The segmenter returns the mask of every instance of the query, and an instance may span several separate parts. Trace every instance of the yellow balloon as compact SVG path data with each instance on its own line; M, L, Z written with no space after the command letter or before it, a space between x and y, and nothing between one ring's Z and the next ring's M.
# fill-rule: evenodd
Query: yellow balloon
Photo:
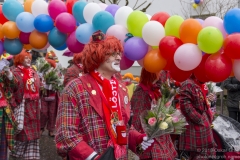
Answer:
M192 5L195 10L198 6L198 4L194 3Z
M26 0L24 3L24 11L32 13L31 9L32 3L35 1L33 0Z

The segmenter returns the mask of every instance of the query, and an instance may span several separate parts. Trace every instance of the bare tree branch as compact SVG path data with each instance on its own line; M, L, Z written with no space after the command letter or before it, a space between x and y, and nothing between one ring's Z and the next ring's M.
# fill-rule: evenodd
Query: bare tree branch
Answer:
M100 2L105 3L105 0L99 0Z
M125 6L128 6L129 2L130 1L126 0Z

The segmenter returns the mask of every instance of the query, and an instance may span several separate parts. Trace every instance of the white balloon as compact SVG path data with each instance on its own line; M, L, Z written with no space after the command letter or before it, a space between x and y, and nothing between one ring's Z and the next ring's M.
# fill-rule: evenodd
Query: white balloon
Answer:
M114 18L115 20L115 24L118 24L123 26L127 28L127 19L129 15L133 12L133 9L131 7L125 6L123 6L119 8L115 14Z
M187 44L184 44L177 49L174 55L174 62L176 66L180 69L184 71L189 71L195 69L200 63L202 59L202 53L200 49L199 49L197 45L189 43L185 43Z
M103 10L102 9L97 3L91 3L93 2L89 3L84 7L83 14L83 16L87 23L92 24L92 20L95 14Z
M158 46L161 40L165 35L165 30L161 23L160 23L156 21L151 21L147 22L143 27L142 32L142 37L147 44L151 46Z
M150 21L152 17L151 15L147 14L146 14L149 20Z
M240 82L240 60L236 59L235 58L233 65L233 70L235 78L239 80Z
M35 17L41 14L48 14L46 15L50 14L48 12L48 3L46 1L42 0L36 0L34 1L33 2L31 8L32 13Z
M103 12L108 6L107 4L103 3L98 3L98 5L102 8Z

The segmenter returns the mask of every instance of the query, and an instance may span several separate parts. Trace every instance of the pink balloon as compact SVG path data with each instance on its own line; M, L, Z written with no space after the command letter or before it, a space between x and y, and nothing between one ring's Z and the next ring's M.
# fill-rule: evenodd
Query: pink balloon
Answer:
M122 70L126 70L132 66L134 62L135 61L130 60L123 55L120 62L120 69Z
M48 11L51 18L55 20L58 15L64 12L67 12L67 8L64 2L60 0L54 0L50 1L50 2L48 6Z
M67 33L73 33L71 32L75 31L76 27L76 21L74 17L69 13L62 13L58 15L55 22L56 27L60 32Z
M224 38L228 35L227 34L224 28L223 24L223 20L221 18L214 16L210 16L212 17L208 17L207 20L206 18L202 25L203 27L204 28L210 26L218 28L221 32Z
M51 44L47 43L46 46L41 49L42 50L46 50L50 45Z
M31 33L28 33L20 32L19 39L21 43L25 44L29 44L29 37Z
M143 67L143 59L145 58L141 59L137 61L139 65Z
M123 46L125 44L124 40L127 38L126 35L128 32L128 30L124 27L120 25L114 25L112 26L107 30L106 35L110 35L115 37L119 39L121 42Z
M100 9L104 10L109 6L106 4L102 3L98 3L98 5L102 8Z
M77 31L75 31L71 33L68 38L66 42L69 50L74 53L78 53L82 51L84 47L84 44L80 43L76 38L75 33Z

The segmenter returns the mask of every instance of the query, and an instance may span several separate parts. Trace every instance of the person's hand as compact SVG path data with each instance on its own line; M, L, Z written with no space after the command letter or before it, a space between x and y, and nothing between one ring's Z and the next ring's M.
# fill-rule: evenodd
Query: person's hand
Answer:
M149 150L153 147L154 139L150 139L149 141L147 136L145 136L144 135L143 140L141 144L142 148L144 151Z
M9 66L5 66L3 69L3 71L5 71L8 75L10 73L10 69Z
M210 93L207 97L209 101L213 102L214 101L216 100L216 95L212 93Z

